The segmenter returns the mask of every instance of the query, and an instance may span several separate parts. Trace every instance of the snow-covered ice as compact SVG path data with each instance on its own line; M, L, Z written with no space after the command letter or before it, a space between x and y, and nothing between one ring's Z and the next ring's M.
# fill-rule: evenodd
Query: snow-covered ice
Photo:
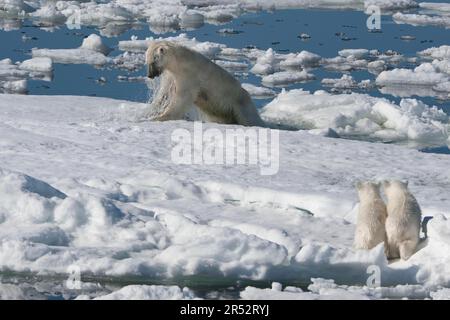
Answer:
M276 72L272 74L264 76L262 79L262 83L269 86L280 86L289 84L294 83L309 81L315 79L315 76L305 70L300 71L284 71Z
M187 288L182 289L177 286L135 285L129 285L120 289L109 294L104 295L96 297L95 296L95 300L190 300L195 299L195 295L192 291ZM80 300L86 297L85 296L81 296L77 298Z
M414 14L410 14L398 12L392 16L394 21L399 24L409 24L415 26L438 26L448 28L450 28L450 16L442 15L436 15Z
M352 136L366 136L385 141L400 141L404 140L433 141L445 143L449 136L450 125L448 116L441 110L426 105L422 102L414 99L404 99L397 105L383 98L377 98L364 94L357 93L334 95L319 90L313 94L302 90L296 89L289 91L284 91L262 109L262 117L267 121L301 129L324 129L331 128L341 135Z
M0 95L0 271L40 275L44 277L66 276L69 267L76 266L93 279L161 279L202 276L211 280L236 279L275 281L271 288L261 289L249 285L239 293L242 299L424 299L448 299L450 282L450 212L448 155L428 154L397 145L355 141L360 139L426 146L449 145L450 117L438 108L415 99L390 100L350 91L378 87L380 92L401 96L428 96L450 99L450 47L446 45L426 49L411 57L394 51L347 47L327 57L305 50L287 53L253 47L233 48L215 42L202 42L183 33L169 37L121 40L116 44L121 53L111 58L111 50L97 34L88 35L78 48L58 49L35 48L24 61L0 60L0 92L26 93L29 79L51 79L55 63L89 64L99 67L136 71L144 66L144 53L150 42L161 39L177 42L201 53L232 73L258 78L259 83L242 83L253 98L275 98L260 111L271 127L295 129L290 131L280 130L280 171L271 178L261 176L258 166L236 165L184 165L171 162L172 134L177 128L193 132L193 123L185 121L157 122L141 121L149 105L111 99L76 96L36 96ZM284 0L280 1L224 0L182 0L42 1L0 0L0 27L6 30L18 28L18 19L30 19L35 25L52 30L54 26L79 24L97 28L102 36L115 36L130 29L136 23L145 23L155 34L228 22L251 10L291 8L349 8L363 11L372 4L378 6L398 23L449 27L449 5L444 3L420 3L410 0ZM357 180L380 180L386 178L407 179L426 216L433 217L427 226L427 238L422 241L418 251L407 261L387 261L382 246L366 251L353 250L352 245L358 202L354 184ZM77 299L197 299L195 292L180 285L130 285L112 290L86 283ZM319 91L312 93L298 89L280 91L279 87L314 80L319 67L339 74L320 79L323 86L336 94ZM1 283L0 298L28 298L28 287ZM375 288L363 285L368 277L367 268L374 265L380 267L382 285ZM347 73L355 70L373 73L377 81L357 80ZM238 127L207 123L203 127L221 132ZM119 81L147 81L144 76L117 75ZM241 30L221 27L220 36L238 34ZM306 283L306 287L283 286L278 282Z
M0 183L0 269L5 270L65 274L69 266L78 265L83 273L92 275L158 277L202 275L283 281L296 280L308 282L311 277L323 277L346 283L367 278L366 268L374 263L381 268L383 286L415 283L428 293L449 285L448 228L450 199L446 191L449 187L448 156L422 153L399 146L328 138L297 131L280 131L280 172L270 179L259 175L259 168L245 165L227 166L180 165L170 161L171 135L175 128L193 129L192 122L178 121L161 123L136 121L147 105L102 98L63 96L31 96L1 95L0 143L2 147ZM358 201L353 185L359 179L382 179L387 177L407 179L426 216L435 216L428 225L428 241L408 262L387 263L382 248L359 252L351 248ZM395 122L397 113L418 112L438 123L443 115L413 100L407 100L399 106L389 104L385 111L393 112L394 116L385 115L393 128L404 124ZM363 95L336 96L333 101L345 100L363 102L369 113L388 104ZM430 123L426 123L419 116L410 120L412 131L424 135L437 135ZM127 288L116 297L132 294L148 297L154 293L153 289ZM295 98L300 104L303 94L314 101L316 95L326 101L327 94L298 93ZM222 131L233 126L204 124L205 128L215 128Z
M37 58L23 61L23 62L14 64L10 59L6 59L0 60L0 92L25 94L27 91L27 83L29 79L39 79L47 81L51 80L52 76L52 63L51 59L45 58Z
M248 83L243 83L242 86L245 90L247 90L250 95L255 98L265 98L274 96L277 94L272 89L264 87L258 87L252 84Z
M40 58L44 57L52 59L53 62L58 63L88 64L97 65L104 65L110 61L106 54L110 52L110 49L103 45L99 36L95 34L91 34L90 36L84 39L81 46L75 49L44 49L32 48L32 54L33 58Z

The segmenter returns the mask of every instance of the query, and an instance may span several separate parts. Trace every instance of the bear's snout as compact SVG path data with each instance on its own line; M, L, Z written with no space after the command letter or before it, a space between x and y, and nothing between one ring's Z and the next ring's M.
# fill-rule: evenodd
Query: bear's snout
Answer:
M154 63L150 63L148 66L148 78L152 79L159 76L161 73L161 71L159 67Z

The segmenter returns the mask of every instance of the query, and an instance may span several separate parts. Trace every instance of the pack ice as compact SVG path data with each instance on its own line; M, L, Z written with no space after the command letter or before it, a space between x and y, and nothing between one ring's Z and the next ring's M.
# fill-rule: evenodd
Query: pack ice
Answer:
M269 179L259 175L259 168L245 165L227 166L182 165L171 162L171 134L176 127L192 130L192 122L178 121L162 123L139 121L139 117L148 105L101 98L66 96L32 96L2 95L0 101L1 120L0 125L0 267L2 271L28 272L52 275L65 274L70 266L78 266L84 275L119 278L127 276L161 278L201 275L216 278L270 279L274 281L306 281L320 277L351 285L365 280L367 267L374 264L382 268L382 286L418 285L427 297L441 286L449 286L449 237L448 156L422 153L399 146L329 138L300 131L280 131L280 172ZM434 217L428 225L428 239L409 261L388 263L380 246L370 251L354 251L352 247L357 200L353 185L356 180L387 178L408 179L425 215ZM141 297L167 296L164 288L127 288L109 298L134 295ZM334 99L363 99L367 115L373 104L368 97L349 95ZM222 131L233 127L205 123L205 127ZM327 95L299 93L313 99L326 99ZM174 288L171 294L189 297L189 293ZM408 100L403 107L424 108ZM405 296L413 296L417 289L400 291ZM257 294L254 289L245 289L243 297ZM424 125L426 135L435 131Z

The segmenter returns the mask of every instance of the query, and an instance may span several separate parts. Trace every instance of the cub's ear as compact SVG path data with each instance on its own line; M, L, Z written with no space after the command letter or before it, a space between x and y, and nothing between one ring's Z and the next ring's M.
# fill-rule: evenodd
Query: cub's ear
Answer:
M384 188L388 187L390 185L390 181L388 180L383 180L382 179L381 184L383 187Z
M381 182L379 181L374 181L373 184L375 187L380 188L381 186Z
M402 181L402 184L406 187L408 187L408 183L410 183L406 180Z

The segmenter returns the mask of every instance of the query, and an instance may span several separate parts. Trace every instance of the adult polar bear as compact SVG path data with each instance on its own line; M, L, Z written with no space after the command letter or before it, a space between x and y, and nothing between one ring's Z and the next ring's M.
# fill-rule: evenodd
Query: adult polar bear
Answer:
M152 79L161 75L161 84L153 100L152 105L162 109L161 113L152 118L156 121L161 121L183 119L194 104L199 110L201 115L208 121L229 124L238 124L246 126L264 126L264 123L260 117L248 93L232 75L199 53L180 45L166 41L154 41L149 47L146 53L146 62L148 66L148 77Z

